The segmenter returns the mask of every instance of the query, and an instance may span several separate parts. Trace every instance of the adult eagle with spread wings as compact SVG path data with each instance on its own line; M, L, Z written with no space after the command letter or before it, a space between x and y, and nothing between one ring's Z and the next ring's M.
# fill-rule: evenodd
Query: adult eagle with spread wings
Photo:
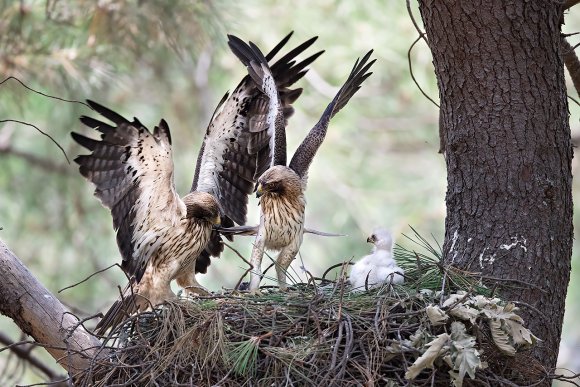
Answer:
M266 89L270 102L271 109L269 114L277 116L279 123L270 135L270 148L272 152L270 167L258 178L257 195L261 209L260 214L260 222L259 226L233 227L228 230L233 234L256 235L250 262L253 267L250 279L250 291L257 292L261 278L261 263L265 249L280 251L275 264L279 286L282 291L287 288L286 271L298 252L305 232L312 232L304 227L306 201L304 194L306 188L308 169L316 153L323 141L331 118L341 109L360 88L363 81L371 75L368 71L376 60L369 61L372 49L361 60L357 60L349 76L332 101L326 108L318 122L310 131L293 156L290 164L286 167L286 149L285 126L281 124L282 120L281 98L275 89ZM240 41L230 38L230 46L238 58L248 67L250 75L258 82L261 74L267 70L263 64L256 64L252 58L263 56L254 44L247 45ZM319 234L325 233L313 232Z
M248 195L253 192L256 179L270 164L271 153L269 136L274 125L270 102L263 88L274 89L279 96L281 126L293 111L291 104L300 96L302 89L288 89L307 72L306 68L323 52L317 53L298 63L294 58L312 45L316 38L311 39L293 49L268 68L268 63L290 39L290 33L263 60L268 71L260 73L260 78L245 76L231 95L226 94L218 106L207 129L197 161L191 192L182 198L178 196L174 185L170 129L164 119L151 132L136 118L131 121L103 106L91 101L86 101L94 110L113 123L109 124L87 116L81 117L81 122L101 133L100 141L72 132L73 139L92 153L75 158L80 167L80 173L96 185L95 194L111 211L118 244L122 257L122 267L132 280L122 299L114 304L97 326L99 333L115 326L128 314L175 298L169 284L174 280L189 293L202 293L206 291L196 282L195 273L205 273L210 263L210 256L217 256L224 250L220 235L212 227L221 222L226 226L246 223Z

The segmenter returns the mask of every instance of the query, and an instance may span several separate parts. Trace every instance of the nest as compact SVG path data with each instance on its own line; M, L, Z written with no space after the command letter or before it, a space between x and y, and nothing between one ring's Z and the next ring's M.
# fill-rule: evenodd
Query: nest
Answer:
M399 249L396 257L406 272L406 285L385 284L380 288L354 292L345 279L345 264L335 280L313 279L307 284L297 284L285 292L264 288L259 296L231 290L214 296L180 300L131 317L104 340L103 348L111 355L94 362L93 366L75 377L75 385L108 386L151 385L242 386L305 385L378 385L393 386L409 384L418 385L512 385L541 380L547 373L526 351L537 340L524 326L513 305L493 297L490 290L477 284L479 280L451 267L443 267L435 249L425 254Z

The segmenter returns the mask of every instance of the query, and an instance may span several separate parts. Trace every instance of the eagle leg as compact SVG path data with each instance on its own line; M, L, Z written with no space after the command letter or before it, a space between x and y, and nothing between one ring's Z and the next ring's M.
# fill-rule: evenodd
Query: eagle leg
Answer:
M250 261L252 268L250 275L250 285L249 289L252 294L256 294L258 291L260 282L262 278L261 263L263 258L265 246L265 239L260 231L255 240Z
M276 270L279 288L282 291L286 291L288 287L286 279L286 274L289 267L291 263L294 259L298 251L298 249L287 246L281 250L276 260Z
M197 282L194 272L189 272L191 273L184 274L176 278L177 284L184 289L187 295L192 297L199 296L208 296L212 294L204 287Z

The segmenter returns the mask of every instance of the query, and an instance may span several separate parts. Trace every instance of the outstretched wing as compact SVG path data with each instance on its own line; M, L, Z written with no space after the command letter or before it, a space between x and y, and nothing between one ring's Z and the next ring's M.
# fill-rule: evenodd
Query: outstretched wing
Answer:
M163 119L152 133L136 119L130 122L120 115L92 101L86 101L94 110L115 124L114 126L86 116L80 118L81 122L101 133L101 140L95 140L77 133L72 133L73 139L92 153L79 156L74 160L80 165L79 172L96 186L95 194L105 206L111 210L118 245L122 255L122 268L130 275L140 281L151 253L155 249L157 241L156 231L163 227L170 227L184 209L182 201L176 193L173 180L173 167L170 132L167 124Z
M275 80L266 58L256 45L250 42L249 45L237 37L232 35L228 35L229 40L228 44L233 53L238 57L247 68L250 76L259 90L263 95L259 97L264 103L262 108L265 108L262 115L250 118L250 132L260 133L260 139L270 137L268 147L269 153L267 157L271 161L269 166L276 165L286 165L286 149L285 122L282 104Z
M252 193L256 179L271 164L270 138L273 133L269 124L273 117L278 115L270 113L268 96L262 92L262 80L256 81L248 75L243 79L230 96L226 95L216 110L207 129L197 163L192 189L211 193L218 199L225 215L238 224L245 224L247 209L248 195ZM286 120L293 112L292 104L299 96L302 90L287 88L303 77L306 72L305 68L322 53L317 53L298 63L295 58L313 44L316 38L312 38L292 50L272 65L272 71L264 75L267 80L270 94L279 93L278 103ZM260 52L260 59L253 52L249 53L252 60L268 66L267 61L272 59L290 39L288 34L265 58ZM230 42L240 40L230 35Z
M376 60L373 60L367 63L373 51L371 50L361 60L357 60L349 76L332 101L327 107L316 125L311 130L296 151L290 163L289 167L293 170L304 180L306 180L308 169L316 153L323 141L331 118L343 108L354 94L360 89L360 85L373 73L367 72Z
M262 92L262 81L257 82L248 74L241 81L231 95L227 94L222 98L211 119L197 161L196 170L191 190L210 192L218 199L223 211L222 222L223 226L233 226L233 222L241 225L246 223L248 195L253 192L255 180L271 165L270 134L268 123L269 103L267 95ZM300 96L302 89L293 89L289 88L307 73L306 67L316 59L322 52L317 53L300 62L296 63L296 57L312 45L317 38L313 38L296 47L274 63L268 74L270 89L272 84L270 78L274 79L284 120L288 119L293 113L292 103ZM224 250L218 232L213 232L208 246L196 260L196 272L205 273L210 263L210 256L217 256ZM266 55L266 64L274 58L290 39L291 32ZM260 63L264 62L262 55Z

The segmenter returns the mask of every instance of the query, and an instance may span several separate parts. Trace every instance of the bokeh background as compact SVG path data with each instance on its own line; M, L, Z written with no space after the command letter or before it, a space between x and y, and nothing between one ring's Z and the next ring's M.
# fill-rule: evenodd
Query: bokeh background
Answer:
M411 235L410 225L424 236L442 243L445 212L446 165L438 150L438 111L413 82L409 66L424 92L438 102L438 93L429 50L423 40L417 43L408 57L408 50L418 36L404 1L370 0L362 2L333 0L251 1L144 1L82 0L74 2L40 0L0 1L0 78L14 76L43 93L73 100L94 99L129 117L137 116L151 128L163 117L169 122L174 142L175 181L179 194L186 194L191 184L197 155L209 117L224 93L234 88L246 71L227 48L226 32L253 41L266 52L290 31L295 31L289 48L313 36L320 36L311 51L326 50L299 85L305 89L287 129L289 153L293 152L344 81L355 59L374 47L377 60L372 75L352 101L333 119L326 139L311 168L308 191L307 227L348 235L342 238L305 237L300 257L294 264L295 277L305 279L301 266L318 275L333 264L361 256L370 251L365 239L376 225L392 229L399 244L412 245L403 235ZM51 140L29 126L7 121L0 126L0 237L53 293L86 277L120 260L109 214L92 195L93 190ZM70 160L83 151L70 138L70 131L87 132L78 121L79 115L92 113L84 106L38 96L11 79L0 86L0 120L11 119L32 123L50 135L63 147ZM106 310L118 294L117 286L125 283L124 273L114 267L57 296L81 317ZM580 372L579 293L580 261L576 245L559 365ZM247 267L232 251L227 251L199 281L213 291L235 286ZM0 385L41 382L43 376L19 363L9 351L0 352ZM580 107L570 100L572 136L580 139ZM23 339L15 325L7 318L0 315L0 331L17 340ZM566 16L565 33L580 32L580 11ZM240 238L233 245L248 258L252 240ZM250 199L249 223L258 223L256 199ZM51 358L37 348L34 353L58 370ZM418 24L422 26L416 3L410 5ZM580 183L574 180L574 195L578 203ZM576 95L569 81L569 95ZM575 158L574 171L580 166ZM573 46L580 39L572 37Z

